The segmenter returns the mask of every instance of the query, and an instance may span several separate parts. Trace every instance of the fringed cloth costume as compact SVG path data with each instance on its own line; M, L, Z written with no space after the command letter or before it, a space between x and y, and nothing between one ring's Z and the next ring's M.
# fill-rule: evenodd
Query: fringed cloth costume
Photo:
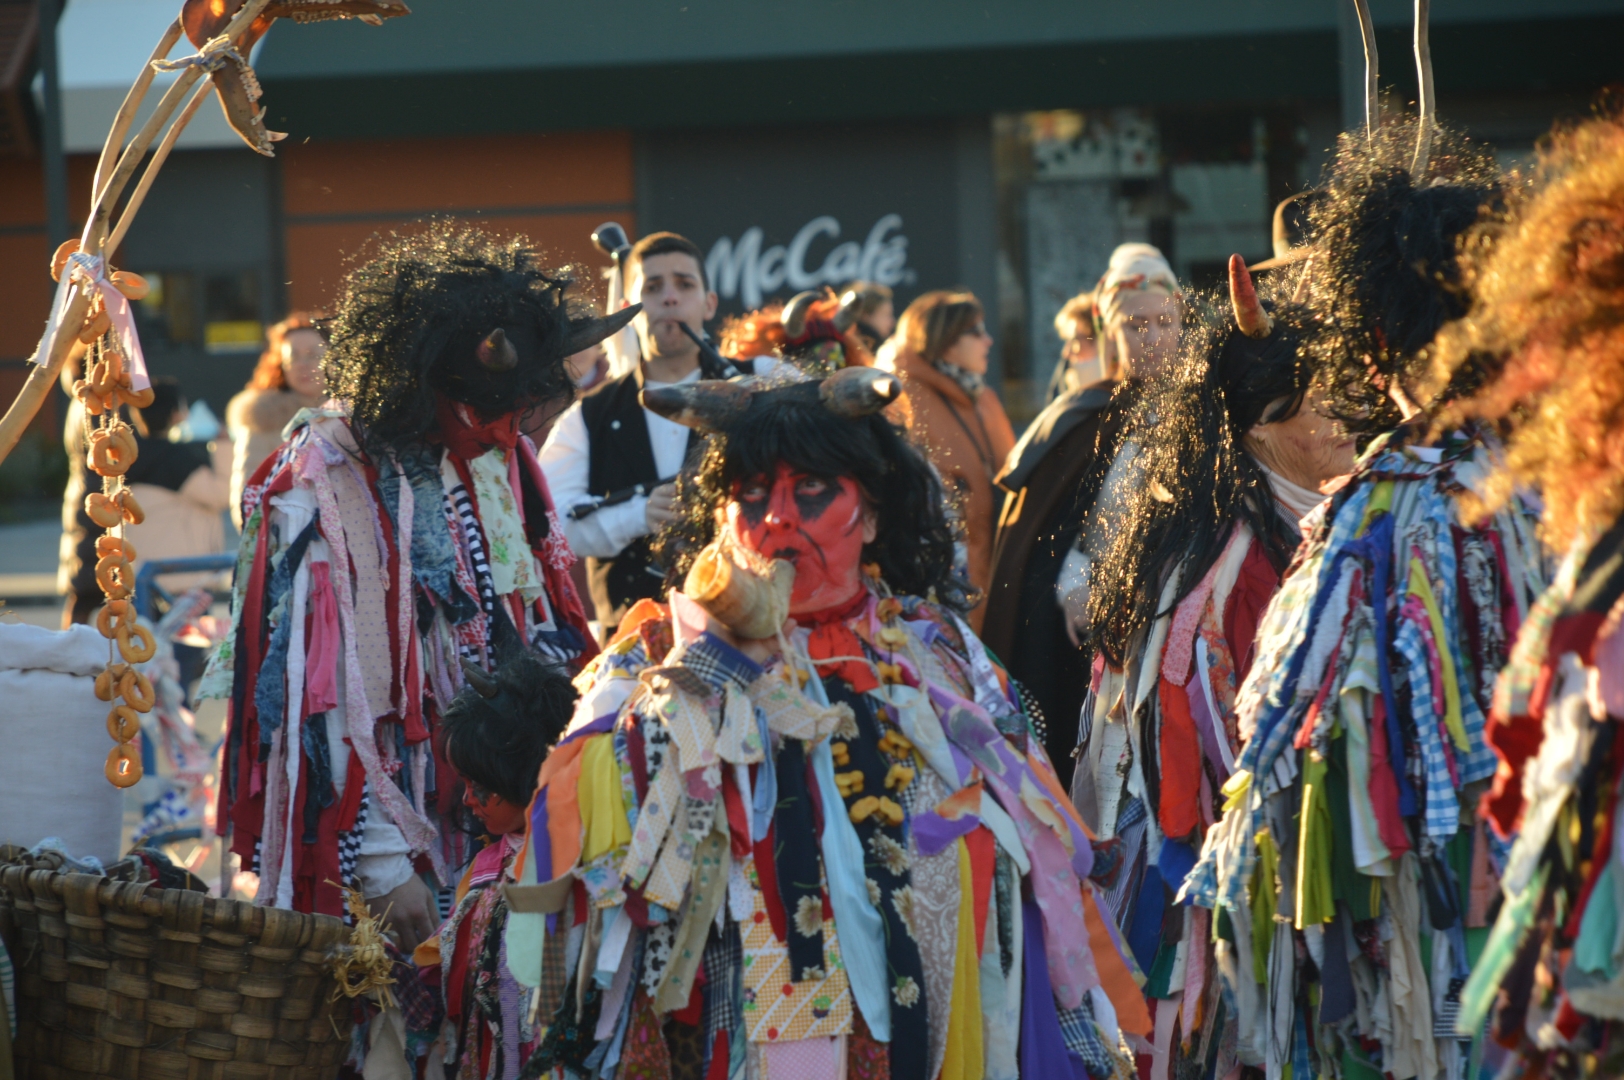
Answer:
M541 953L541 963L517 977L538 983L538 1013L550 1026L526 1072L651 1077L1104 1077L1130 1067L1119 1051L1118 1025L1148 1031L1141 1000L1089 881L1091 840L1061 789L1012 684L956 613L918 596L891 596L882 562L953 588L951 541L929 465L878 412L900 389L891 375L855 366L816 382L782 364L768 380L673 389L666 408L718 432L698 476L693 522L716 529L716 498L735 514L746 504L725 469L802 470L855 508L860 487L877 517L864 574L854 547L807 549L795 582L850 581L853 590L798 610L795 629L765 668L709 630L693 599L673 591L674 619L650 604L632 612L614 641L577 681L583 695L573 724L542 769L518 890L565 890L553 912L510 927L508 948ZM823 503L801 512L777 479L772 497L782 537L824 535Z
M1072 794L1080 815L1098 832L1093 877L1128 949L1152 1017L1153 1035L1140 1050L1157 1073L1228 1076L1237 1064L1237 1016L1225 997L1213 944L1210 911L1171 903L1209 829L1222 814L1220 790L1234 772L1241 748L1235 713L1236 690L1251 668L1256 628L1298 541L1299 519L1323 498L1262 467L1243 440L1257 425L1287 420L1301 410L1310 375L1294 328L1273 328L1237 256L1230 270L1250 306L1241 326L1257 324L1250 335L1224 316L1207 315L1189 330L1179 365L1131 413L1120 458L1107 480L1107 503L1120 503L1120 513L1093 530L1089 643L1094 649L1092 678L1083 704Z
M544 1064L607 1077L616 1064L636 1075L740 1076L748 1058L768 1076L1012 1077L1071 1067L1077 1077L1113 1075L1119 1021L1142 1027L1144 1009L1087 878L1092 850L1004 676L961 620L915 598L890 599L865 591L849 609L796 632L790 645L796 665L764 669L709 633L667 652L672 630L664 614L646 607L579 680L585 691L575 724L543 769L521 880L579 876L545 940L539 1012L553 1022L543 1046ZM683 1070L683 1054L702 1056L703 1074Z
M437 711L463 684L460 659L490 667L497 649L521 643L562 664L578 666L596 650L568 573L572 561L530 441L517 433L517 414L483 424L469 407L446 402L441 409L439 442L414 462L377 461L359 449L346 417L334 412L302 413L284 446L258 470L248 485L229 637L212 662L204 690L230 700L220 818L232 827L232 850L261 877L257 902L333 914L343 913L339 883L354 884L360 853L405 855L446 883L469 861L466 837L445 823L457 795L431 741Z
M343 913L341 887L359 883L366 898L382 897L421 872L448 884L473 855L447 820L459 791L433 740L437 718L463 684L462 662L490 670L499 658L526 647L572 671L597 651L567 571L573 561L532 445L517 427L524 411L573 391L563 359L616 331L639 309L629 307L610 319L570 318L564 294L570 282L543 269L520 239L503 241L464 226L438 224L413 237L393 237L347 277L323 374L342 411L305 411L290 424L289 438L246 483L230 635L213 657L202 693L229 699L219 819L244 867L259 873L258 903L333 914Z
M1340 1074L1356 1061L1397 1078L1453 1074L1467 1049L1455 1033L1461 990L1480 952L1503 851L1475 821L1476 798L1496 769L1484 728L1495 676L1546 578L1530 508L1518 502L1473 529L1462 526L1455 496L1482 484L1492 452L1486 437L1466 432L1429 447L1405 443L1404 428L1374 440L1345 486L1304 523L1313 529L1261 620L1251 668L1240 688L1235 709L1243 749L1224 791L1224 818L1211 829L1177 899L1213 911L1218 961L1235 997L1241 1062L1299 1075Z

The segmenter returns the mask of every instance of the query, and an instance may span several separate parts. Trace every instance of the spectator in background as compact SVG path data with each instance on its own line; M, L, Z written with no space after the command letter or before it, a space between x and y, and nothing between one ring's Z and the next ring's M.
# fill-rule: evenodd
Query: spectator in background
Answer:
M859 280L848 283L841 291L841 296L850 291L858 292L862 302L855 330L871 353L875 353L883 342L890 337L896 325L893 294L890 288L881 284Z
M269 329L267 345L244 390L231 399L226 412L226 426L233 443L228 501L234 523L241 529L241 501L244 485L258 467L282 443L284 427L300 409L319 405L326 397L320 366L326 350L326 337L309 314L297 311Z
M906 310L899 321L891 366L902 379L907 400L899 404L910 435L925 447L964 523L968 574L973 585L984 593L988 589L998 500L994 479L1016 439L998 396L984 382L991 342L980 302L969 292L933 291L920 296ZM970 614L971 627L979 633L985 605L979 603Z
M1046 396L1046 402L1052 402L1064 394L1075 394L1104 377L1099 361L1093 321L1094 292L1090 290L1071 298L1055 316L1054 325L1062 344L1061 354L1051 377Z
M229 494L229 478L215 469L210 444L201 442L171 442L169 430L186 417L188 405L173 377L157 377L152 380L154 399L150 406L136 411L138 455L124 479L146 513L144 523L127 527L125 536L137 551L136 571L147 561L218 554L226 550L222 516ZM175 575L165 579L165 587L186 589L217 579L217 574Z

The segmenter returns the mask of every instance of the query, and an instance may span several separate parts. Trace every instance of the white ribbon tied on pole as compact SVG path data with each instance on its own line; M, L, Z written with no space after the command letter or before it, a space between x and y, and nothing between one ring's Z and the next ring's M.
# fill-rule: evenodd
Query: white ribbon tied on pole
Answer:
M73 289L87 283L98 291L110 319L117 346L125 360L132 390L139 391L151 386L129 301L107 278L105 263L102 258L77 252L69 256L57 286L45 337L34 359L36 363L50 356L57 336L64 332L76 335L82 327L65 327L63 322Z

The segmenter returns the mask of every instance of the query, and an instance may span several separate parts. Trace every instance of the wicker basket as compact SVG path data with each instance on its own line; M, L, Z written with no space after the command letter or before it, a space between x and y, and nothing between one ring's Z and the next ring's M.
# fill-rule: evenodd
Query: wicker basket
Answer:
M16 968L19 1030L14 1049L17 1080L86 1080L98 1076L129 1080L333 1080L348 1051L352 1025L349 1001L330 1002L335 985L328 952L347 940L348 930L339 919L211 898L202 893L0 863L0 927Z

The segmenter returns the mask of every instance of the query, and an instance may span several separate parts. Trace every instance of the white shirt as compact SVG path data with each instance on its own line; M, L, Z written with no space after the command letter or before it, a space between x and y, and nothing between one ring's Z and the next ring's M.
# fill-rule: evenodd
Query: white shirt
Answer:
M649 532L646 519L647 496L638 496L575 521L568 516L569 509L594 501L589 489L591 444L582 413L582 403L578 400L557 419L539 453L541 465L564 528L565 536L576 556L612 559L633 541ZM643 414L659 478L675 477L683 465L690 428L643 409ZM645 381L644 388L657 388L697 381L701 375L697 369L676 383Z

